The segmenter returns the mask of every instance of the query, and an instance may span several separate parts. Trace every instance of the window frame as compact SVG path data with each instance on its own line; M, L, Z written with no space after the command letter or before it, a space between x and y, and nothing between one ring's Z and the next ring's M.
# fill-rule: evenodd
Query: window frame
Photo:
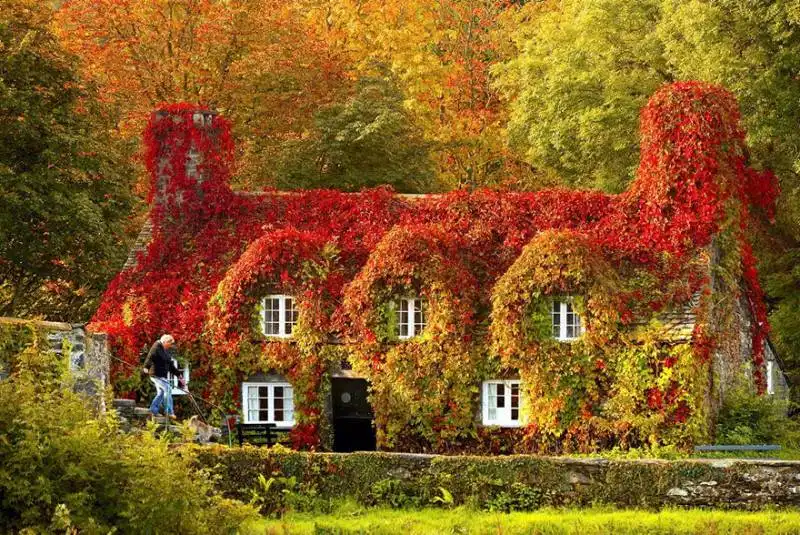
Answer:
M563 297L561 298L554 298L550 309L551 327L552 338L561 342L571 342L580 339L584 333L584 320L575 309L573 297ZM559 321L559 333L557 336L552 332L555 327L554 320L556 315L558 315ZM577 325L578 333L571 337L567 336L567 330L571 325L574 329ZM578 324L569 325L567 320L569 313L578 320ZM555 304L559 305L558 314L555 312ZM568 308L572 309L570 312Z
M288 312L293 311L299 315L297 307L297 302L294 296L283 294L273 294L262 297L261 306L261 331L264 336L270 338L291 338L297 323L297 318L292 323L288 319ZM267 300L278 299L278 333L267 333ZM287 306L287 301L291 300L292 304L291 310ZM286 328L291 324L291 329Z
M481 412L482 416L481 421L483 426L490 426L510 428L517 428L523 426L522 403L522 388L520 379L491 379L482 382L481 390L482 408ZM501 383L504 387L504 407L494 407L497 416L493 419L489 418L489 397L490 385L500 385ZM517 387L517 406L512 408L513 393L512 390L513 385ZM511 416L511 413L514 408L518 410L518 417L515 421Z
M404 297L397 299L395 304L397 317L396 321L397 325L397 338L401 340L407 340L416 337L423 333L427 325L427 303L425 299L420 297ZM402 316L405 311L408 321L406 322L407 330L406 335L402 334L403 327ZM416 307L418 302L419 304L421 319L421 323L416 323Z
M296 425L295 414L294 391L293 386L287 382L244 381L241 385L243 423L248 424L273 424L278 428L292 428ZM260 388L267 387L268 391L267 397L268 401L268 420L261 420L260 417L255 420L250 420L249 392L251 388ZM275 387L289 388L291 392L291 408L292 420L275 420ZM264 409L257 408L252 410L259 412ZM287 399L284 393L283 401ZM261 399L257 395L255 399ZM286 411L285 405L282 410Z

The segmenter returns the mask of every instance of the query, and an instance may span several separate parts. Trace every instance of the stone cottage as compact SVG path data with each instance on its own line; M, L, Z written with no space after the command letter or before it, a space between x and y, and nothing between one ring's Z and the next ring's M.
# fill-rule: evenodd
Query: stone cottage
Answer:
M787 384L769 340L765 306L746 229L770 219L777 188L772 173L750 169L735 99L725 90L703 83L683 82L661 88L642 111L641 164L629 190L619 195L560 189L529 192L482 190L415 196L382 188L354 193L331 191L234 191L229 187L233 150L229 122L210 110L182 103L154 112L144 137L151 176L151 213L121 274L111 283L91 327L108 333L115 355L135 365L146 345L166 331L177 337L181 358L192 367L192 389L238 412L244 423L268 423L288 430L295 447L347 450L379 448L412 451L468 452L583 451L651 443L687 444L710 439L719 406L730 388L745 388L768 395L785 395Z

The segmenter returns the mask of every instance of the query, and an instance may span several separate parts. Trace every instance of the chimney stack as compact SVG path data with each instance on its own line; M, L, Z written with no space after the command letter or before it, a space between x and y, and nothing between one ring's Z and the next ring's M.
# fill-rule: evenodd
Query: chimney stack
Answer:
M197 215L206 207L213 204L230 193L228 185L232 152L229 123L209 109L187 104L177 104L164 107L152 113L145 135L147 165L151 176L150 199L158 219L162 221L185 221L187 214Z

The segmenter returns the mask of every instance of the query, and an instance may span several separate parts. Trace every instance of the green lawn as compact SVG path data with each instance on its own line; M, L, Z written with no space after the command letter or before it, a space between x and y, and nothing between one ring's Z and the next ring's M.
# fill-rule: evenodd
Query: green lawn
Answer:
M800 534L800 511L735 512L729 511L680 510L676 509L654 512L594 508L565 510L547 509L535 512L506 514L482 512L464 508L449 510L434 509L412 510L366 509L354 505L341 508L331 515L317 515L306 513L291 513L279 520L265 520L246 526L245 533L274 534L401 534L405 535L422 534L566 534L589 535L622 534L682 534L687 533L708 535L737 534Z

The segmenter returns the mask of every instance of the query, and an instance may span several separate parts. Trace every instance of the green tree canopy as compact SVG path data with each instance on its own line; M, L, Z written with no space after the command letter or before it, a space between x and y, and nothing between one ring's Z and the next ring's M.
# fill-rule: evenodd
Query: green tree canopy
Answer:
M76 72L73 58L63 52L48 28L52 14L50 8L32 0L2 0L0 12L0 315L40 315L77 320L90 314L94 300L114 272L119 270L125 253L122 224L131 212L132 196L130 189L133 174L128 155L122 155L106 140L99 114L93 111L95 95L82 86Z
M638 112L654 90L662 84L680 79L699 79L723 85L737 95L754 165L772 168L779 177L782 190L778 208L778 224L763 236L759 252L773 305L774 337L790 368L800 371L800 346L800 315L796 314L800 280L793 267L800 242L800 94L800 0L636 0L563 0L527 4L517 20L523 21L512 31L518 54L494 70L499 84L510 99L509 141L534 167L559 176L572 185L616 192L626 189L638 165Z
M754 161L772 168L779 174L784 191L782 211L786 221L800 227L800 129L796 128L800 115L800 86L796 78L800 65L800 3L796 0L776 1L722 0L711 2L704 0L570 0L526 5L529 15L514 33L519 54L495 70L501 87L513 98L509 128L510 141L537 167L554 170L571 184L620 192L633 177L638 161L638 112L655 89L665 83L682 79L697 79L718 83L732 90L739 100Z
M429 154L429 147L403 107L403 95L389 77L365 77L358 81L355 94L347 100L323 109L316 114L315 129L307 139L297 142L287 157L281 162L278 174L280 188L334 188L351 191L388 183L400 192L428 192L433 184L434 173Z

